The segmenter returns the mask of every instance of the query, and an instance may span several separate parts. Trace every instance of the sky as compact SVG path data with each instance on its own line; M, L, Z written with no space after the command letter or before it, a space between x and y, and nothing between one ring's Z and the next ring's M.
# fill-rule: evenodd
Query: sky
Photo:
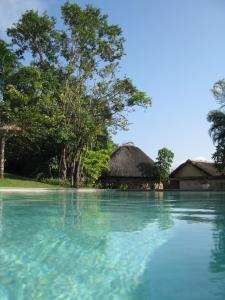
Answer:
M212 94L211 90L215 82L225 77L225 0L219 0L93 0L77 0L76 2L83 6L90 4L100 8L104 14L108 14L110 23L120 25L126 38L125 49L126 55L121 63L121 71L132 79L133 83L141 90L145 91L152 99L152 107L145 111L139 108L128 116L130 124L128 131L117 133L113 138L116 143L121 144L128 142L132 142L141 149L153 159L157 157L158 150L164 147L171 149L175 155L173 168L188 159L202 159L211 160L211 156L214 151L214 146L208 132L210 125L206 120L208 111L219 108ZM0 38L6 38L5 29L17 21L24 9L35 9L41 12L46 11L60 21L60 6L66 1L62 0L0 0Z

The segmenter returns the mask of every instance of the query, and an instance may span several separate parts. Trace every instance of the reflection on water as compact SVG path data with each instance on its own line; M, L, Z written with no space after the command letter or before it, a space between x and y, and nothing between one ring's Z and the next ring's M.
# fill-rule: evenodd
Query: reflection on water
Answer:
M97 193L79 193L67 192L39 194L0 194L0 299L20 300L33 299L148 299L158 300L211 299L225 299L225 193L219 192L181 192L111 192ZM190 290L189 285L196 284L196 289Z
M211 270L211 271L216 272L221 272L225 273L225 206L224 204L225 200L225 196L218 201L214 202L214 210L215 214L214 223L213 233L214 247L212 251L212 260L210 264Z

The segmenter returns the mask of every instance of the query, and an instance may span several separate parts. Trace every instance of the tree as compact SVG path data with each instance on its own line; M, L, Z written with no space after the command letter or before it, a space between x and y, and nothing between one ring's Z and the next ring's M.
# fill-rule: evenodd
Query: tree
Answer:
M215 83L212 90L214 96L217 101L220 105L220 109L225 108L225 79L221 80Z
M96 145L96 146L93 150L89 150L82 158L83 162L82 162L85 185L89 185L93 186L97 184L99 184L99 180L104 172L109 168L110 157L113 152L119 147L111 141L109 137L104 141L102 141L102 136L98 138Z
M4 125L0 127L0 179L2 179L4 178L5 162L5 147L7 139L8 139L12 136L17 134L21 129L17 126L13 124L9 125Z
M40 129L46 117L42 110L40 119L40 108L44 106L46 99L43 93L43 88L40 79L40 73L37 67L33 66L24 66L19 63L16 55L12 49L5 42L0 40L0 98L0 137L1 141L0 154L0 177L3 179L5 162L5 146L10 137L14 136L23 131L27 133L31 127ZM37 121L38 118L38 127L37 125Z
M91 152L99 136L110 130L126 129L127 125L126 113L138 106L147 107L151 104L151 99L135 87L130 79L126 77L122 78L119 75L119 63L124 54L124 39L121 28L116 25L110 25L106 15L102 15L100 10L88 5L83 9L77 4L66 2L61 8L64 27L60 31L56 29L56 21L45 14L41 16L35 11L25 11L18 23L8 30L8 35L12 38L12 42L18 54L22 59L27 52L32 57L31 64L37 67L41 75L42 86L45 87L45 92L48 99L54 125L52 131L55 141L59 146L59 174L65 181L69 177L72 184L79 185L81 174L83 159L87 152Z
M210 123L212 123L211 127L209 131L211 137L212 137L213 141L216 146L216 150L214 154L212 156L219 171L225 173L225 115L224 111L225 105L225 80L221 80L216 83L215 84L212 90L213 94L215 98L219 103L220 105L220 109L209 112L208 116L207 118Z
M216 146L216 150L212 157L213 158L217 168L221 173L225 174L225 143L224 141L222 142L217 144Z
M158 151L158 156L156 160L156 164L159 170L160 175L159 182L162 182L164 185L168 183L169 182L169 178L170 170L173 160L174 157L174 153L170 150L164 147Z
M13 113L11 109L10 104L5 98L7 98L6 96L9 83L10 83L10 79L17 66L16 56L11 50L8 44L1 40L0 41L0 178L4 178L5 155L5 148L6 140L19 129L14 123L13 117Z

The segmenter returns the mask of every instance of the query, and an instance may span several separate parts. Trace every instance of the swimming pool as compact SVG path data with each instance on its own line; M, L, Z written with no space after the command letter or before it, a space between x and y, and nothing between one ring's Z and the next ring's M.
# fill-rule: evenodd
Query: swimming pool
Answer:
M28 193L0 193L0 300L7 300L54 300L58 299L69 300L103 299L123 300L127 299L176 300L225 300L225 192L112 192L80 193L68 192Z

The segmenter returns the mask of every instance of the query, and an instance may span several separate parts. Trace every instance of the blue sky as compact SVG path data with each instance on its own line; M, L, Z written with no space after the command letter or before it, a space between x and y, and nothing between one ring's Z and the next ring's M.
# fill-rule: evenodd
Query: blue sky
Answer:
M114 137L114 141L120 144L131 141L154 159L157 155L158 148L167 147L175 153L175 159L174 166L189 158L202 157L209 160L214 150L213 144L208 134L209 124L206 119L207 114L211 109L216 109L217 105L210 90L216 81L225 77L225 0L219 0L106 0L95 0L83 1L75 1L82 5L90 3L101 8L103 13L109 14L110 22L118 24L122 27L126 41L125 47L126 55L121 64L123 72L130 77L138 88L146 92L153 100L153 106L146 111L139 109L129 116L130 126L128 132L120 132ZM60 19L60 5L66 1L60 0L0 0L0 36L5 37L5 29L18 19L21 13L26 9L34 8L42 11L47 10L50 14Z

